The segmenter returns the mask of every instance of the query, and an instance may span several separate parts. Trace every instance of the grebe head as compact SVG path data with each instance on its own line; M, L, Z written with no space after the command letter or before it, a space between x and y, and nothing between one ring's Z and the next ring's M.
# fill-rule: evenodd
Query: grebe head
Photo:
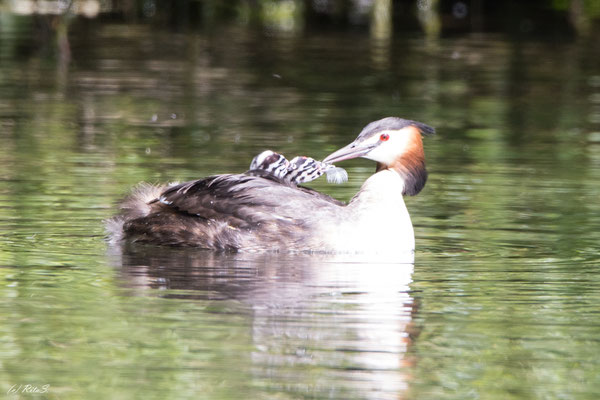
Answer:
M377 162L377 171L388 169L398 172L404 180L404 194L415 195L424 187L427 176L425 168L425 160L421 135L430 135L435 132L434 128L419 122L393 117L389 117L372 122L365 127L353 142L326 157L322 162L333 163L359 157L366 158Z
M289 166L289 161L283 156L270 150L265 150L253 159L250 166L250 170L254 170L258 169L265 170L280 178L282 178L287 174Z
M298 184L312 181L321 176L325 172L321 166L321 163L310 157L304 156L297 156L290 161L288 171L288 179Z

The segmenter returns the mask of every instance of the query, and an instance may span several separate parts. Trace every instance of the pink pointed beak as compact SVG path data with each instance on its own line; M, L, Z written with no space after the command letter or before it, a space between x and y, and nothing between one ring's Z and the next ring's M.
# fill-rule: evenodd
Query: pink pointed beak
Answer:
M366 144L355 141L344 147L327 156L322 162L331 164L340 161L361 157L369 153L377 145L371 144Z

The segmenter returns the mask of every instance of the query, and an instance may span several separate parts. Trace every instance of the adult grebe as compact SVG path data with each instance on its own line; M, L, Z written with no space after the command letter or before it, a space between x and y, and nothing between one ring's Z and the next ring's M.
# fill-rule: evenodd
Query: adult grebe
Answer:
M370 159L377 162L376 173L366 180L357 194L346 204L323 194L278 177L266 170L256 169L243 174L218 175L170 186L141 185L121 204L122 214L108 221L107 228L112 240L125 240L166 245L190 246L218 250L261 251L313 251L317 252L402 253L404 261L412 259L415 245L412 223L402 195L416 195L424 187L427 177L421 135L434 134L434 129L422 123L393 117L389 117L368 124L351 144L331 154L322 161L327 164L359 157Z

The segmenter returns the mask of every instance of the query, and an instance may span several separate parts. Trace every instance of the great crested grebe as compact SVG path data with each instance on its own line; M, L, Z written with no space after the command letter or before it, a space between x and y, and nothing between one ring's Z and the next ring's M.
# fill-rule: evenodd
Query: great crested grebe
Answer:
M265 169L254 169L244 174L224 174L169 186L140 185L122 204L122 214L108 221L107 228L113 241L124 240L165 245L190 246L215 250L356 253L403 253L402 261L412 262L415 244L412 223L402 195L417 195L425 185L427 175L421 135L434 134L434 128L418 122L392 117L369 123L352 143L331 154L322 161L325 165L361 156L377 162L376 173L366 180L357 194L346 204L319 192L300 186ZM276 165L273 159L267 165Z

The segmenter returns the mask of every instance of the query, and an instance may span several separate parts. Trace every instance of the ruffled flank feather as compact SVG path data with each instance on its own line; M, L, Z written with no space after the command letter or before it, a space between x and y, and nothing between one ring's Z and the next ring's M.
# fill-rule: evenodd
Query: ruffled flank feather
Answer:
M143 182L134 187L131 192L120 204L121 213L115 217L105 220L104 223L108 241L113 244L123 240L123 226L125 222L133 219L146 216L150 213L151 209L150 203L158 198L164 190L171 186L178 184L177 182L171 183L167 185L156 185Z

